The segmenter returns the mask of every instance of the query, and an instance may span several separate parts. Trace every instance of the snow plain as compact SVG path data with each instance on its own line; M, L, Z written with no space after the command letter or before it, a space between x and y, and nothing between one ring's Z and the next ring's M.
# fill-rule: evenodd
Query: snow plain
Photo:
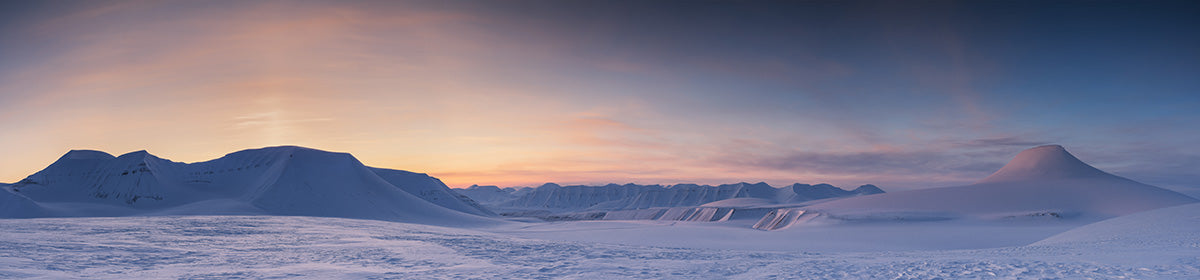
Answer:
M1157 239L1173 239L1187 246L1172 247L1168 255L1154 247L1142 249L1143 243L1083 238L1069 242L987 249L854 252L764 251L619 245L591 242L548 241L473 230L381 221L332 218L267 216L160 216L150 217L0 219L0 278L93 278L102 279L171 278L196 279L279 278L337 279L458 279L481 278L508 279L633 279L637 278L670 279L1162 279L1194 279L1200 275L1200 245L1194 231L1200 224L1196 219L1159 225L1186 236L1161 236ZM1200 203L1169 211L1197 213ZM1178 213L1163 213L1168 217Z

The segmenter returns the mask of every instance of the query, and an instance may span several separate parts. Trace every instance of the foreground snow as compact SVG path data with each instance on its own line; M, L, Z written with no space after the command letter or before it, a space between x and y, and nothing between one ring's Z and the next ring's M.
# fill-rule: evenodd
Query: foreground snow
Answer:
M718 278L760 279L765 278L953 279L1088 278L1194 279L1200 276L1200 244L1196 239L1172 241L1188 245L1140 250L1137 243L1064 237L1071 242L993 249L844 253L787 252L670 248L529 239L469 230L380 221L328 218L268 216L163 216L155 217L0 219L0 278L46 277L131 278L460 278L673 278L677 279ZM1169 208L1165 216L1200 211L1200 203L1185 209ZM1200 222L1193 219L1181 221L1184 234ZM1175 239L1178 235L1156 236L1158 239ZM1181 226L1177 223L1158 225L1167 228Z

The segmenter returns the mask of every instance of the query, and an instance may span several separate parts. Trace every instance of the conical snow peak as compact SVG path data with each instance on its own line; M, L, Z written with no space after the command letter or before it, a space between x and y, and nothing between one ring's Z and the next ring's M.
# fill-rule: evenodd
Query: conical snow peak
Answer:
M1104 176L1110 175L1083 162L1068 152L1061 145L1046 145L1028 149L1021 152L1012 160L999 170L981 181L979 183L1014 181L1057 179Z

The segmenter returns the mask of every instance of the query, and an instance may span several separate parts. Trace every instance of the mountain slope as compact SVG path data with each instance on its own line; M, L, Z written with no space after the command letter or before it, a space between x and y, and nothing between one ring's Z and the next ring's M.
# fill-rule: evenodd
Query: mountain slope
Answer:
M511 194L517 190L513 188L505 188L503 189L496 186L485 186L473 185L464 189L452 189L457 193L464 195L479 203L492 204L504 202L514 198L515 197Z
M44 217L52 215L48 211L36 203L24 196L16 193L11 192L2 186L0 186L0 218L23 218Z
M1200 203L1192 203L1128 215L1098 222L1069 230L1032 244L1035 245L1104 244L1108 247L1120 246L1145 249L1150 247L1169 248L1200 248Z
M1056 180L1063 179L1100 178L1113 179L1115 176L1095 168L1083 162L1068 152L1061 145L1046 145L1028 149L1020 153L998 171L976 183L988 183Z
M1194 198L1106 173L1080 161L1060 146L1052 145L1028 149L1017 155L1014 160L992 175L974 184L963 186L915 190L852 198L814 205L806 208L832 215L872 215L871 213L895 213L954 217L962 215L1000 217L1012 217L1048 215L1057 217L1082 215L1097 218L1105 218L1176 205L1197 202Z
M377 168L371 167L372 171L390 184L413 195L443 207L467 213L483 216L495 216L495 214L475 201L470 198L455 192L438 179L421 173L417 173L400 170Z
M180 183L162 177L176 177L181 164L161 159L142 151L133 152L117 157L98 151L74 150L69 152L48 167L14 184L10 188L36 201L47 202L95 202L124 205L141 208L153 208L161 206L160 200L166 197L189 197L194 194L176 184Z
M351 155L290 146L239 151L211 161L187 164L161 159L142 150L116 157L98 151L71 151L47 168L9 187L17 195L56 211L31 216L91 216L163 213L177 215L220 212L362 218L436 224L462 224L487 223L491 220L479 216L492 214L458 197L436 179L425 175L396 170L368 168ZM87 211L98 208L116 210L107 212Z

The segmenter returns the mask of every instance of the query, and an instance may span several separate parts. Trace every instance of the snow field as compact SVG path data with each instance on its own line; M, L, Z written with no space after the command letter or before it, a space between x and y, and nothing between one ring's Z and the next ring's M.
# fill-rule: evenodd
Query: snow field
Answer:
M650 247L527 239L477 231L379 221L330 218L263 216L161 216L157 217L0 219L0 278L87 278L110 279L149 278L222 279L235 278L285 278L456 279L479 278L508 279L660 279L938 279L1035 279L1056 278L1079 279L1194 279L1200 275L1200 248L1182 248L1177 259L1152 258L1153 263L1131 265L1115 260L1117 256L1100 246L1077 244L1070 246L1027 246L995 249L845 253L786 252Z

